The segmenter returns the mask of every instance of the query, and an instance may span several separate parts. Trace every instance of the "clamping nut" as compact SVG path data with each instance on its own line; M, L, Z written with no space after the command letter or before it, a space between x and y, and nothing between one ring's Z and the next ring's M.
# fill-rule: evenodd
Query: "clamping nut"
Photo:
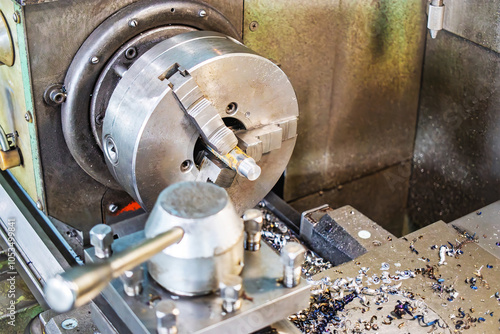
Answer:
M282 248L281 253L281 261L283 265L283 285L288 288L296 287L300 282L302 270L302 265L304 261L305 257L305 248L301 244L294 242L289 242Z
M177 323L177 319L179 312L174 302L169 300L162 300L156 305L155 310L157 321L157 334L178 334Z
M125 271L120 277L121 281L122 281L125 294L132 297L137 296L141 294L143 289L144 274L144 270L142 265L134 268L130 270Z
M113 237L113 233L112 228L108 225L102 224L98 224L93 227L90 231L90 241L91 245L95 247L95 253L96 257L103 259L108 258L112 255L112 244L114 240Z
M237 275L226 275L219 284L221 297L223 302L222 307L223 311L230 313L234 312L241 307L241 298L243 291L243 282L241 277Z
M245 232L246 238L245 236L244 244L245 250L252 251L256 251L260 249L261 235L261 231L263 223L263 215L261 211L257 209L250 209L246 210L243 216Z

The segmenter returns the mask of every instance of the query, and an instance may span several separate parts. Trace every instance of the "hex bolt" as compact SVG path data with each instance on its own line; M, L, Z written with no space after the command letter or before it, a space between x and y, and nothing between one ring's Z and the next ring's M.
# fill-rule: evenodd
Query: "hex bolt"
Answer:
M120 277L123 284L124 291L127 295L132 297L140 295L142 293L144 277L144 269L142 265L134 268L130 270L125 271Z
M219 284L221 299L222 297L222 308L224 312L231 313L237 311L241 306L241 298L243 291L242 277L235 275L226 275Z
M302 265L304 261L305 257L305 248L301 244L294 242L289 242L282 248L281 253L281 261L283 265L283 285L288 288L296 287L300 282L302 270Z
M93 227L90 231L90 242L95 248L95 253L96 257L103 259L108 258L112 255L112 250L111 246L113 242L113 233L112 228L108 225L102 224L98 224Z
M157 321L157 334L178 334L177 325L177 319L179 312L174 302L169 300L162 300L156 305L155 309Z
M250 209L246 210L243 216L245 232L246 236L244 243L245 250L252 251L257 251L260 249L261 235L261 231L263 223L263 215L261 211L257 209Z
M206 10L202 9L198 12L199 17L203 17L207 16L207 14Z

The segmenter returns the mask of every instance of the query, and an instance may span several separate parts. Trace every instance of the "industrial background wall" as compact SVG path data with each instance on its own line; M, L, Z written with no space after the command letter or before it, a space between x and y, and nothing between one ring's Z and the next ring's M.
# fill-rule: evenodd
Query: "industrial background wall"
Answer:
M418 227L426 225L441 219L448 222L500 199L500 55L500 29L499 2L494 0L484 1L461 1L445 1L444 31L439 33L436 39L427 39L415 150L413 161L414 165L411 180L409 203L410 220Z
M349 1L318 0L299 3L292 0L246 0L243 35L245 43L255 50L279 63L290 78L297 92L300 110L299 132L297 145L286 173L284 198L300 211L326 203L336 207L351 204L393 233L400 235L406 209L411 157L413 152L425 34L425 1L418 0L382 1L361 0ZM250 30L253 21L256 27Z

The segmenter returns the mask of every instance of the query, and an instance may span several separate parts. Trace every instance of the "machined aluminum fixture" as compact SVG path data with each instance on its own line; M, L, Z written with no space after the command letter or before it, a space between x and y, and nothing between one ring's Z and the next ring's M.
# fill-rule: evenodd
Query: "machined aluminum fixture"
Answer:
M283 265L283 285L288 288L296 287L300 282L301 275L302 271L302 265L305 259L305 248L301 244L294 242L289 242L282 248L281 253L281 261Z
M188 296L201 295L211 293L219 289L219 282L226 275L239 275L243 267L244 255L244 229L242 220L235 210L225 190L211 183L199 182L181 182L168 187L159 195L157 203L151 213L145 226L145 238L153 238L158 234L180 225L185 231L185 236L181 242L158 253L148 261L148 272L156 282L171 292L180 295Z
M219 284L221 297L223 302L222 307L223 311L230 313L237 311L241 306L242 303L241 298L243 291L243 282L241 277L237 275L226 275Z
M124 292L129 296L133 297L141 294L142 293L144 277L144 269L142 265L125 271L120 277L123 284Z
M90 231L90 242L92 246L94 246L96 258L97 257L101 259L108 258L112 255L112 244L114 240L113 237L113 232L112 228L108 225L102 224L98 224L93 227Z
M176 306L174 302L169 300L162 300L155 306L155 310L157 321L157 334L178 334L177 323L177 316L179 315L179 311Z
M250 209L246 210L243 216L245 232L245 237L244 244L245 250L250 251L257 251L260 249L261 235L261 231L263 223L263 215L261 211L257 209Z

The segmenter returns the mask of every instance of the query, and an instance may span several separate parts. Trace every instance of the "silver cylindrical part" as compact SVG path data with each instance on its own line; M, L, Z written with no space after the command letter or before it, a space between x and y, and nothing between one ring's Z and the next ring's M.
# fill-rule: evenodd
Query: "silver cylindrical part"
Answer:
M146 225L145 232L147 238L151 238L175 226L181 226L186 231L182 242L154 256L148 263L149 272L158 283L168 290L176 294L188 296L206 294L218 289L220 280L226 275L230 274L237 275L241 272L243 264L243 224L236 212L225 190L211 183L193 182L185 182L171 185L161 193Z
M281 253L281 261L283 265L283 285L288 288L296 287L300 282L302 271L302 265L304 261L305 257L305 248L301 244L294 242L289 242L282 248Z
M244 212L243 218L245 227L245 243L244 241L245 250L250 251L256 251L260 249L261 237L261 231L263 223L263 215L261 211L257 209L250 209Z

